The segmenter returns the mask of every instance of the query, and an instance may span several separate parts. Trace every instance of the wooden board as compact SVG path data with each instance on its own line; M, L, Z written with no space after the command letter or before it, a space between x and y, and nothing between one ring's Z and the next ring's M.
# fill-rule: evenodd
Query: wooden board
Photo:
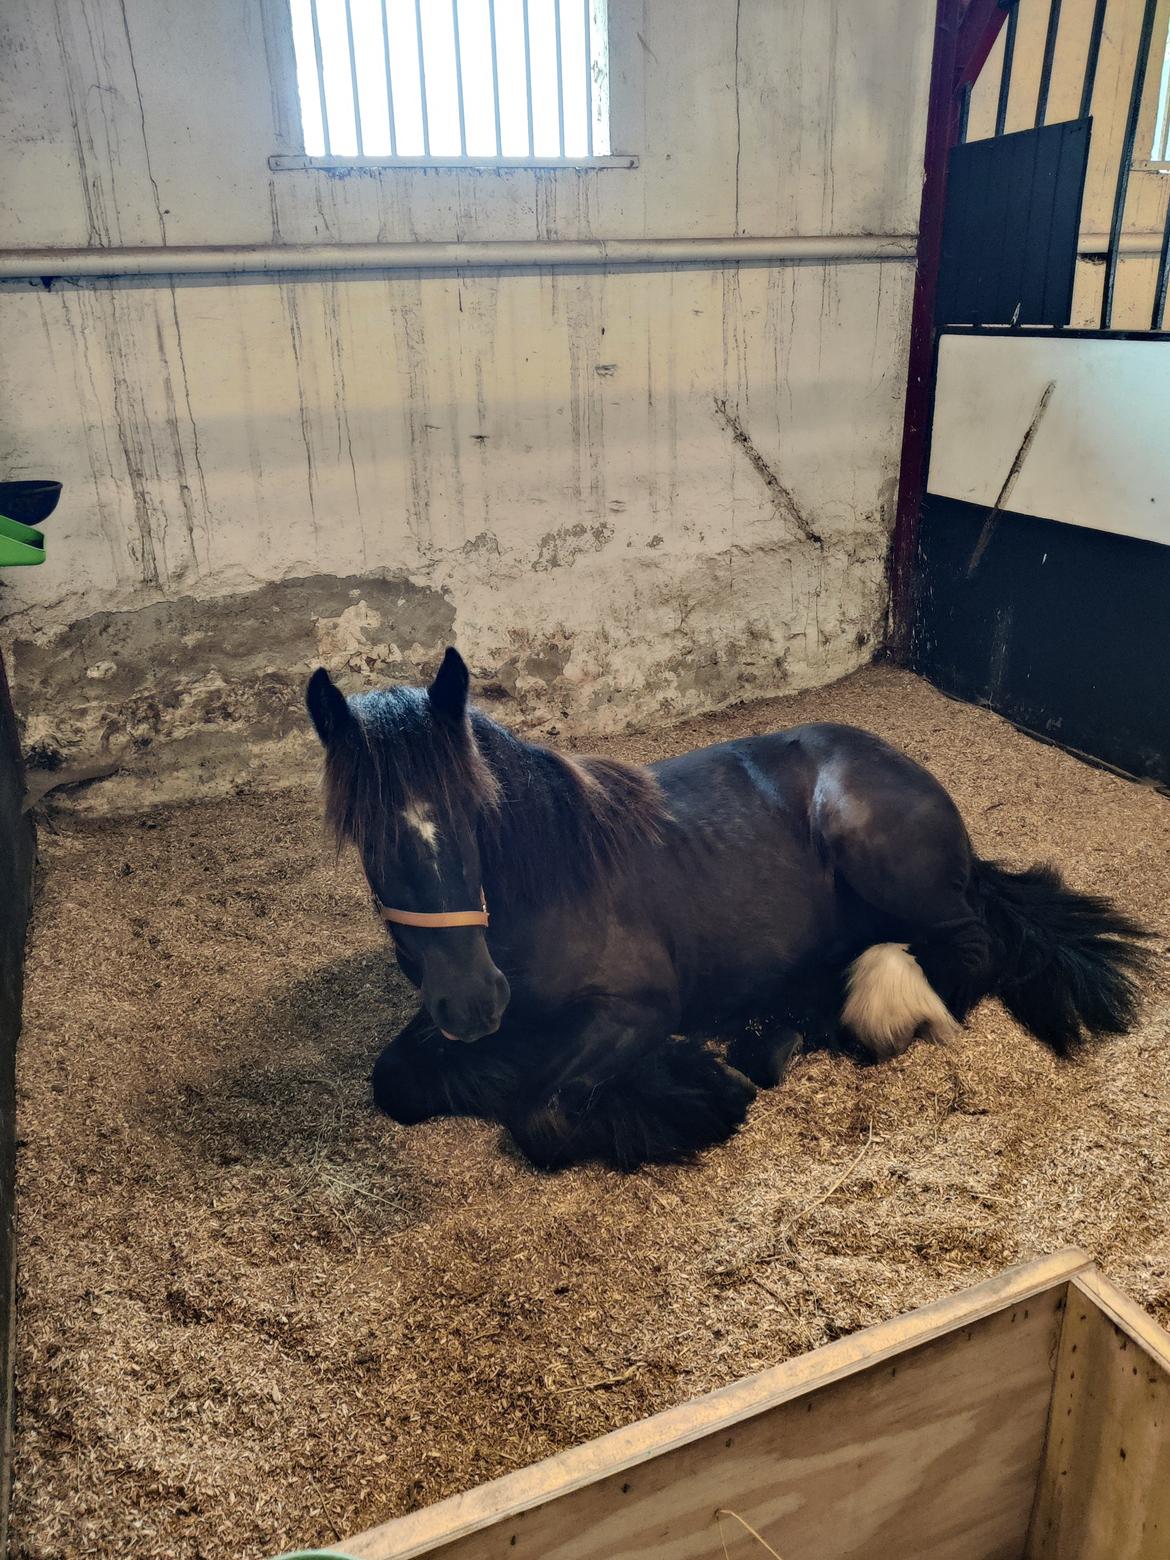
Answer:
M1060 1325L1069 1280L1091 1266L1080 1253L1066 1253L1010 1271L974 1289L858 1334L434 1507L376 1528L340 1546L357 1560L402 1560L428 1554L459 1560L710 1560L722 1555L718 1507L737 1511L788 1560L877 1560L912 1554L919 1560L1016 1560L1023 1550L1041 1462ZM754 1560L761 1551L736 1523L724 1518L722 1532L731 1560Z
M1067 1313L1061 1337L1048 1437L1027 1550L1028 1560L1165 1560L1170 1553L1170 1339L1136 1306L1096 1272L1079 1275L1070 1286Z

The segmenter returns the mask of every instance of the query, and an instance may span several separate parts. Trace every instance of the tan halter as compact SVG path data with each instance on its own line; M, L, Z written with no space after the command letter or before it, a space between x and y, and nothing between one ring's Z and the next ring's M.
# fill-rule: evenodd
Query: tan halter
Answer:
M402 910L383 906L375 895L375 902L379 916L386 923L426 929L473 926L487 927L490 920L484 891L481 886L481 909L477 911L417 912Z

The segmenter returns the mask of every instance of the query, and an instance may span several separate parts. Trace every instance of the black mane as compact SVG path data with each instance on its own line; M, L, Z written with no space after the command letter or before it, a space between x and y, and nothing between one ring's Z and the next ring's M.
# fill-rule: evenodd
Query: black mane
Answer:
M554 900L596 884L617 867L637 845L657 837L668 815L657 784L649 770L613 759L572 757L524 740L473 708L467 721L455 723L436 715L423 688L396 688L355 696L350 702L357 734L328 752L326 767L327 817L339 844L365 846L396 835L399 819L408 802L423 803L433 810L440 829L460 819L477 827L485 887L490 896L521 897L529 904Z

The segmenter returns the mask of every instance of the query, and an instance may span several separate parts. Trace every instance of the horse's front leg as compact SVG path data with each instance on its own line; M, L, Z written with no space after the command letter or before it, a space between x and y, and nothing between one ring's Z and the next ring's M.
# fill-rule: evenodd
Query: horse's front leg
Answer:
M593 1159L627 1172L647 1162L679 1162L729 1137L742 1123L756 1089L743 1077L727 1068L697 1040L671 1038L669 1016L655 1004L609 1000L592 1005L524 1083L524 1097L504 1118L517 1146L538 1168L554 1170Z
M420 1009L402 1031L384 1047L375 1064L371 1081L376 1105L395 1120L407 1125L438 1116L465 1115L499 1119L505 1101L515 1093L519 1064L512 1059L508 1036L504 1032L470 1045L445 1040L424 1007Z
M727 1063L743 1074L760 1088L775 1088L783 1079L791 1065L803 1048L804 1036L786 1015L769 1017L747 1026L732 1040L727 1053Z

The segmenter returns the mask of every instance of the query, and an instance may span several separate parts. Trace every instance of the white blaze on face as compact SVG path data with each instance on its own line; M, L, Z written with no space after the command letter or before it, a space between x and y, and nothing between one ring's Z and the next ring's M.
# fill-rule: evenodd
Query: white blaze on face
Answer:
M403 811L402 816L406 824L423 842L433 854L437 848L438 830L429 809L422 803L410 802Z

